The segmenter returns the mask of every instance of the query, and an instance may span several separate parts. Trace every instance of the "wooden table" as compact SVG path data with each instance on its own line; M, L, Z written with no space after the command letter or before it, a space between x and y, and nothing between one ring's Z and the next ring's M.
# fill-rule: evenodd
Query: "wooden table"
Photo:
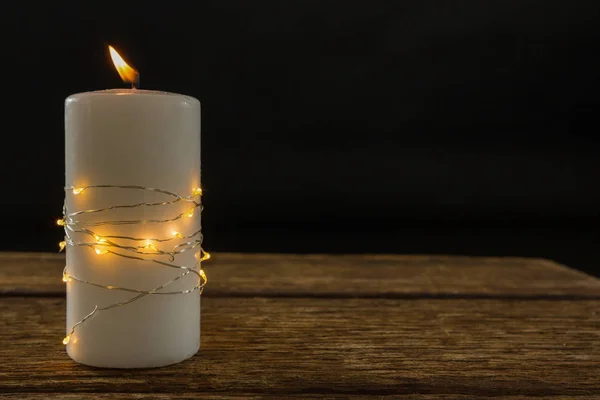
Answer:
M65 329L65 300L62 280L63 256L39 253L0 253L0 396L22 399L85 398L113 399L119 396L140 399L192 399L201 394L227 398L326 398L479 399L485 397L524 399L600 399L600 280L549 261L536 259L426 256L361 256L216 254L206 267L210 283L203 295L201 352L189 361L168 368L141 370L98 369L75 364L66 354L61 342Z

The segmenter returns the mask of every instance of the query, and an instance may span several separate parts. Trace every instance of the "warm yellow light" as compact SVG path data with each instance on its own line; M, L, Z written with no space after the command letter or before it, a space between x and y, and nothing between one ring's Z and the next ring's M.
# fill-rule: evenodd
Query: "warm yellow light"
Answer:
M204 254L200 260L201 262L204 261L208 260L212 257L211 256L208 252L204 251Z
M62 241L60 242L59 243L59 251L63 251L65 249L66 245L66 241Z
M72 191L74 195L77 195L84 191L84 188L73 188L73 190Z
M62 219L58 219L56 222L58 226L63 226L65 225L65 221Z
M203 193L202 188L198 187L193 190L193 195L197 196L198 195L202 196Z
M98 255L102 255L108 253L108 251L104 249L95 248L95 250L94 248L96 254Z
M63 276L62 281L64 282L68 282L70 279L68 275L67 274L63 274Z
M129 66L112 46L109 46L110 55L115 67L123 81L127 83L135 83L137 79L137 75L138 75L137 71Z
M185 214L187 215L187 216L191 218L192 216L193 218L194 212L194 208L193 208Z
M98 243L102 244L103 243L107 243L108 241L107 239L100 237L102 236L94 235L94 237L97 242Z
M145 249L150 249L156 251L158 251L157 247L153 244L151 243L149 243L144 246Z
M205 285L207 281L207 277L204 271L201 269L199 273L201 277L204 281L204 283Z
M62 343L65 345L67 345L69 342L71 338L71 335L70 334L68 335L64 338Z
M183 238L183 235L180 233L176 231L172 231L172 238Z

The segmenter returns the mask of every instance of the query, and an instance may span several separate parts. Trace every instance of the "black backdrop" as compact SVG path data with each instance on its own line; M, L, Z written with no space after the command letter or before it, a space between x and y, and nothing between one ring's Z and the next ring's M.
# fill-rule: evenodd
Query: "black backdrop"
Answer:
M64 177L63 101L71 93L123 86L108 57L107 44L113 44L141 73L142 88L179 92L200 98L203 108L203 170L206 248L221 251L439 253L544 256L593 273L600 273L600 258L594 251L599 242L600 170L597 114L600 34L597 21L600 9L597 1L516 0L470 1L276 1L217 0L188 2L11 2L3 6L3 141L2 250L54 251L62 233L52 224L61 211Z

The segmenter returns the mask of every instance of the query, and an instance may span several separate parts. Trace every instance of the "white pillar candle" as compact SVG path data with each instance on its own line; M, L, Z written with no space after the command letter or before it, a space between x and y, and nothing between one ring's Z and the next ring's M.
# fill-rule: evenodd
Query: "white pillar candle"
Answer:
M130 300L140 293L105 288L109 286L141 290L152 290L178 277L184 270L165 266L151 261L155 259L174 265L197 268L200 246L178 254L171 261L167 255L143 254L138 252L172 251L176 244L201 239L201 234L189 239L182 238L200 230L200 208L195 208L193 202L182 200L168 205L119 208L97 213L87 213L66 218L67 228L83 226L96 234L69 231L70 240L81 245L67 244L66 280L67 290L67 352L72 359L83 364L100 367L129 368L159 367L179 362L191 357L200 349L200 289L183 294L149 294L127 304L96 312L93 317L72 328L96 308L100 309ZM146 190L115 188L94 188L95 185L132 185L160 189L200 201L193 189L200 187L200 103L193 97L161 92L123 89L76 94L66 99L65 110L66 187L88 188L84 190L65 190L67 215L81 211L124 205L167 202L176 199L163 194ZM189 274L157 292L173 292L189 290L200 282L198 275ZM109 221L170 220L182 214L182 218L173 221L126 224L93 224ZM143 239L173 239L164 241L120 239L115 236ZM130 249L106 246L106 236L112 242ZM140 260L120 256L115 253L144 258Z

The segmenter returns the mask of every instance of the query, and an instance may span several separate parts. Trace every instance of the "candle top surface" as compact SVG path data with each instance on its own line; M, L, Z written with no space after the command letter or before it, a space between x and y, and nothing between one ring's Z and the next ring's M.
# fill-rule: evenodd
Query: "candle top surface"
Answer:
M129 89L108 89L106 90L102 90L86 92L71 95L66 99L66 103L74 102L82 100L88 100L94 98L107 98L117 96L123 96L139 98L156 98L160 97L173 98L178 98L189 103L199 103L199 100L191 96L176 93L151 90Z

